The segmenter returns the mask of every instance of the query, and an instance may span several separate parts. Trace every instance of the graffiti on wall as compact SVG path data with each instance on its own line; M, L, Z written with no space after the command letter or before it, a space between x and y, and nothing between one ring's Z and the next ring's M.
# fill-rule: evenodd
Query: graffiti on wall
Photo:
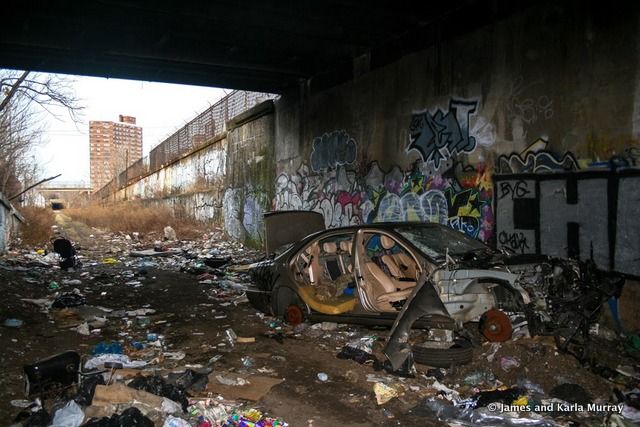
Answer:
M376 161L369 165L367 174L359 179L354 172L341 168L322 174L313 173L308 166L303 164L295 174L281 174L276 180L275 209L280 210L311 210L323 213L327 227L334 227L366 223L394 221L411 221L434 222L447 225L486 242L493 238L492 185L486 171L463 167L459 163L442 175L434 176L424 171L425 164L419 161L409 170L403 171L396 167L385 173Z
M433 163L437 169L441 162L451 158L455 158L457 154L470 153L476 149L476 137L470 133L470 116L476 112L478 101L451 99L449 103L448 111L446 112L439 108L432 112L428 111L423 111L413 114L409 129L409 136L410 142L408 150L417 150L425 163ZM495 132L490 125L485 131L487 123L480 123L480 129L489 133Z
M548 95L532 95L536 92L535 87L544 83L540 80L525 84L523 76L519 76L512 81L509 90L506 100L506 105L507 118L511 121L517 121L530 125L540 120L547 120L552 119L554 115L553 101ZM530 91L533 87L535 89Z
M540 138L520 153L512 153L508 155L502 155L498 157L495 168L495 173L501 174L518 173L537 173L571 171L579 170L578 162L571 152L567 152L560 156L546 149L549 141Z
M534 253L593 260L600 268L617 271L635 276L640 276L640 266L637 261L640 253L640 225L634 213L640 196L640 171L593 170L579 173L570 172L554 174L522 175L495 175L496 201L496 239L498 248L506 248L517 253Z
M329 169L334 169L339 166L353 163L356 158L356 141L344 130L339 130L314 138L313 143L313 150L311 154L311 169L316 172Z
M260 242L264 240L264 229L263 216L265 212L263 206L269 206L268 196L265 191L260 191L249 185L244 188L227 188L223 198L223 210L224 226L227 233L233 238L239 240L251 240L256 242Z

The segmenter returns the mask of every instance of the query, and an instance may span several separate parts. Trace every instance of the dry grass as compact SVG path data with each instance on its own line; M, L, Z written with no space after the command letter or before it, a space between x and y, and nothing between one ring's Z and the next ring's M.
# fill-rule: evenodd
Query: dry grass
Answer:
M29 245L42 245L48 243L49 239L51 236L51 226L55 224L55 218L51 208L42 208L30 206L19 208L19 210L26 220L21 229L21 237L24 244Z
M161 235L165 226L170 225L176 232L178 239L187 239L199 237L207 229L207 225L196 221L180 218L176 218L168 208L146 207L136 202L130 202L106 207L97 205L93 205L81 208L73 208L65 209L63 213L69 216L75 221L79 221L93 227L114 232L123 232L127 233L138 232L145 234L151 232L155 232Z

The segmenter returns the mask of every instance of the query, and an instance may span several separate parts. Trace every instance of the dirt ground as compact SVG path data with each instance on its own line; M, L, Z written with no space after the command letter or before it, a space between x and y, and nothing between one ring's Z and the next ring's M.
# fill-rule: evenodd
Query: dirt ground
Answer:
M114 244L113 234L103 233L60 215L57 220L66 234L76 243L84 266L73 272L63 272L58 269L32 266L20 271L11 268L12 261L22 259L18 253L5 257L0 273L0 285L4 297L0 301L0 318L20 318L24 323L20 328L0 327L0 418L8 425L20 410L10 401L25 399L22 366L66 350L74 350L85 356L101 341L146 342L150 333L163 336L164 351L183 351L186 355L181 361L162 359L155 367L165 372L192 367L209 368L215 372L255 373L284 380L259 400L245 404L288 422L290 426L336 426L447 425L411 410L436 393L424 375L429 368L420 364L415 378L403 379L374 371L373 367L335 358L341 347L354 338L373 335L379 337L374 346L375 354L381 359L381 349L388 332L385 328L374 329L342 324L335 330L325 330L308 324L293 330L259 313L240 295L212 283L202 283L196 274L174 268L141 264L142 260L127 257L128 246L120 240ZM492 362L486 361L491 348L488 342L475 349L473 363L447 370L441 382L457 390L464 397L473 395L481 385L464 385L464 378L478 369L490 370L505 385L510 386L525 378L539 385L547 392L560 383L579 383L594 399L608 400L616 384L590 372L571 356L557 353L552 342L544 338L533 338L504 343L498 347ZM149 316L149 324L143 324L134 316L108 317L108 322L89 335L81 335L74 328L81 324L85 311L98 306L116 311L149 308L156 311ZM23 299L52 298L76 288L86 297L86 306L67 311L45 310ZM381 377L399 391L399 396L382 405L377 405L371 375ZM224 331L231 328L240 337L254 337L256 342L229 344ZM502 356L516 357L520 365L506 373L499 364ZM615 354L622 350L609 342L602 346ZM319 381L318 373L326 373L328 381ZM244 366L242 358L251 357L250 366ZM108 264L108 257L117 260L115 264ZM73 279L82 281L64 284ZM422 334L416 330L414 339ZM50 287L55 280L57 289Z

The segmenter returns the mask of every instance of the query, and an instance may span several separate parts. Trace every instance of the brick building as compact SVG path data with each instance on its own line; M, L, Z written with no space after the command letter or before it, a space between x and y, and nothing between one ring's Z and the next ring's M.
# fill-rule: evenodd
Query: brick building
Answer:
M90 121L89 127L90 141L90 174L92 191L97 191L105 185L113 178L127 167L142 157L142 128L136 125L136 117L119 115L119 122L105 121Z

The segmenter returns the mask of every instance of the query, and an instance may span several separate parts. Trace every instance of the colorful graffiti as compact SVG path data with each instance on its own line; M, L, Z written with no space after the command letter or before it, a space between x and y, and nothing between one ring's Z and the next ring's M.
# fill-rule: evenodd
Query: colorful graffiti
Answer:
M455 158L457 154L474 152L476 145L476 138L470 134L470 116L476 112L478 101L451 99L446 113L439 108L435 112L423 111L413 114L410 125L409 132L410 143L408 150L415 150L419 152L424 162L432 162L437 169L441 162L451 158ZM495 133L493 127L489 126L486 132ZM485 129L488 123L480 123L480 129Z
M459 163L441 175L434 176L425 171L426 167L423 162L417 162L409 171L403 171L396 167L386 173L376 161L369 165L367 174L359 179L353 171L340 168L321 174L313 173L304 163L294 175L283 173L276 180L275 209L288 210L294 209L311 210L323 213L327 227L334 227L365 223L395 221L411 221L434 222L448 225L469 235L487 242L493 240L493 214L491 204L493 188L490 180L483 169L464 168Z

